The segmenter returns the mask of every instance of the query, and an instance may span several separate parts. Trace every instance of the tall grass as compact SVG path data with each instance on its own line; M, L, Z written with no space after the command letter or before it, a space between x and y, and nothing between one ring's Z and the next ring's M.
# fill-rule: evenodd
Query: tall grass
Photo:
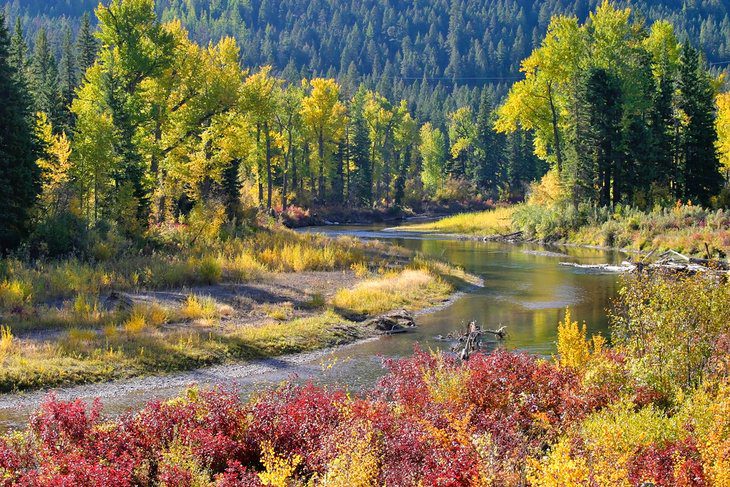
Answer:
M441 219L437 221L405 226L401 229L408 231L422 231L437 232L472 235L487 235L508 233L511 228L514 207L502 207L481 212L467 213L463 213Z
M447 296L452 292L453 288L444 281L425 270L405 270L401 272L390 271L377 278L364 281L353 288L340 290L334 297L332 303L335 307L347 313L368 314L382 313L400 307L407 306L416 308L426 306Z
M9 355L13 352L14 346L14 338L10 329L8 326L0 326L0 363Z
M646 212L631 207L619 205L612 209L581 205L577 208L570 204L547 206L529 204L523 205L516 210L513 217L514 226L524 232L527 237L551 240L562 240L582 244L642 250L656 250L661 251L671 249L690 255L701 255L706 252L705 243L712 252L719 250L726 252L730 249L730 211L709 209L679 203L670 208L659 208Z
M209 324L213 322L221 316L218 304L215 299L210 296L199 296L192 294L187 297L187 298L180 311L180 314L182 318L190 320L199 320L204 323Z
M299 272L304 271L349 269L351 265L365 261L363 249L368 246L351 239L333 239L316 235L302 235L286 230L263 230L253 236L210 243L205 246L185 248L171 248L146 255L135 254L123 255L110 261L91 263L73 259L49 262L27 262L16 259L3 260L4 275L0 287L0 311L9 311L52 299L72 297L82 294L92 296L112 290L176 288L194 285L214 284L224 281L240 282L261 279L269 272Z

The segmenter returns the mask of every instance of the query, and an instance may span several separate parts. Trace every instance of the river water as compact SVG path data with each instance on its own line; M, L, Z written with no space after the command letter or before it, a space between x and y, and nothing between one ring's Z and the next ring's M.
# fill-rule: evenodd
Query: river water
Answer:
M561 266L559 262L594 263L616 263L622 259L620 253L574 247L546 247L530 244L510 244L457 239L453 237L388 230L378 227L340 227L309 228L304 231L380 240L394 243L430 257L435 257L459 266L485 280L483 287L470 289L450 305L417 317L418 328L411 332L362 342L338 349L236 366L220 366L163 377L136 379L107 384L87 385L58 390L59 399L81 398L88 401L100 396L107 414L113 415L139 407L147 401L172 397L192 383L207 386L219 384L234 386L245 396L288 380L332 384L355 390L374 385L383 373L382 359L407 356L417 345L424 349L448 349L451 344L436 337L464 328L471 319L491 330L506 325L508 336L499 346L548 357L555 352L557 324L568 305L575 319L587 322L589 334L600 332L608 336L606 311L617 291L616 274L601 274L573 267ZM0 430L21 427L43 398L45 391L27 394L0 396Z

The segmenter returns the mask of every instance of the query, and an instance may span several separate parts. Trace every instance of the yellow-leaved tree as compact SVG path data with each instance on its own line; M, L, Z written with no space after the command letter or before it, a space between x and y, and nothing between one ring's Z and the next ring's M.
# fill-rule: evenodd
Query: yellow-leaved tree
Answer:
M41 170L42 183L41 202L45 211L54 214L64 209L68 208L72 194L70 186L71 168L71 144L65 133L54 134L52 126L45 113L39 111L36 122L36 134L44 147L44 155L36 162Z
M344 131L346 119L346 109L343 103L339 100L340 92L340 85L334 79L315 78L310 81L303 81L303 85L308 94L302 101L301 113L304 126L310 138L314 140L318 149L317 154L318 194L321 201L324 197L325 191L325 168L335 144L341 140L344 135Z
M718 134L718 149L720 160L726 174L730 174L730 92L726 93L722 93L717 96L717 101L718 113L716 121L716 125Z

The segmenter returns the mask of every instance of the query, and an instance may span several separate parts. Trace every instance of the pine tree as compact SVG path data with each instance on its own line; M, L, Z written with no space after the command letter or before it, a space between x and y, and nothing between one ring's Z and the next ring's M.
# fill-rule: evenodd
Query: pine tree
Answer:
M351 126L352 142L350 150L352 163L354 164L354 190L351 192L356 196L359 203L371 207L373 202L373 192L372 194L373 181L372 164L370 160L370 143L368 126L363 113L363 101L364 91L360 90L353 101L352 120Z
M622 95L619 82L614 75L601 68L591 68L584 75L578 90L575 144L576 164L574 175L578 200L586 198L593 199L597 198L601 206L618 203L622 192L623 169L621 163L620 147L621 143ZM598 188L598 195L592 194L594 188Z
M98 44L91 29L89 13L84 13L77 39L76 51L76 56L78 67L79 78L83 79L85 73L94 63L96 59L98 48Z
M497 196L499 183L503 181L505 176L504 159L504 143L503 136L495 132L493 128L495 118L493 110L493 104L491 95L486 89L482 91L477 118L476 148L474 162L468 169L468 177L480 188L484 189L493 196Z
M650 118L651 129L652 155L651 161L652 171L651 178L659 187L668 188L676 183L677 177L673 162L673 138L672 133L675 122L673 111L672 100L675 87L674 80L666 67L662 71L662 75L658 80L654 96Z
M58 76L58 87L61 106L61 117L59 121L59 130L69 131L73 124L72 115L70 109L77 86L77 69L74 49L73 48L71 28L66 24L64 31L61 58L59 65Z
M679 105L685 116L687 121L682 133L680 150L683 160L682 175L683 197L705 204L709 202L710 197L717 194L721 185L721 178L719 160L716 150L717 133L714 122L715 116L714 91L710 77L702 65L700 53L686 42L681 51L679 84L680 98Z
M40 153L31 122L30 101L26 95L23 86L19 83L16 69L10 62L10 40L4 16L0 11L0 100L0 173L3 182L0 186L0 251L4 252L18 244L23 235L27 232L30 210L35 201L40 190L40 172L36 163Z
M19 17L15 24L14 33L10 41L9 56L9 63L16 73L16 78L20 81L25 84L27 83L26 76L28 62L27 55L28 48L24 38L22 26Z
M36 39L29 70L30 86L34 99L34 107L36 111L45 113L51 121L54 126L56 126L59 118L58 82L58 71L55 58L50 47L45 29L41 29L38 34Z

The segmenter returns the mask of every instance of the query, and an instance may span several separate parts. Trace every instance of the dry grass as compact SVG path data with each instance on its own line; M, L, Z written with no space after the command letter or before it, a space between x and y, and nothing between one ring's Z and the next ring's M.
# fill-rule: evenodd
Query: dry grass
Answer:
M14 351L14 338L11 331L9 327L5 326L0 326L0 362L1 362Z
M405 226L399 229L409 231L417 231L472 235L489 235L509 233L512 227L512 214L515 207L504 207L480 212L459 214L441 219L437 221Z
M192 294L187 297L185 302L180 310L180 314L183 319L200 321L205 324L210 324L220 318L221 314L218 304L215 299L210 296L200 296Z
M0 330L0 392L105 380L186 369L238 359L260 358L316 349L352 340L361 335L356 326L331 309L324 294L314 293L297 311L290 302L259 309L270 318L252 326L209 326L233 310L209 296L189 295L180 308L166 308L158 303L135 304L131 309L108 309L100 303L100 294L113 290L167 288L180 289L190 285L223 281L238 282L265 278L270 272L320 270L353 270L359 277L368 275L391 258L405 263L413 255L375 242L364 243L352 238L329 238L280 230L262 230L249 237L234 238L195 248L180 246L148 255L124 255L93 265L74 260L46 263L27 263L12 259L0 263L0 318L10 326ZM443 298L452 290L450 278L459 279L459 270L416 259L404 272L384 271L380 276L337 295L334 305L344 312L375 314L397 306L422 307ZM22 329L22 341L13 337ZM161 326L176 321L178 326Z
M416 308L425 307L443 299L453 292L453 287L438 277L425 270L413 270L409 269L400 272L390 271L377 278L364 281L353 288L340 290L334 297L332 303L337 309L341 309L348 313L355 313L363 315L371 315L385 312L399 307Z
M283 321L290 320L294 314L294 310L292 302L284 302L286 303L274 304L267 304L262 307L263 312L270 318L279 321Z

